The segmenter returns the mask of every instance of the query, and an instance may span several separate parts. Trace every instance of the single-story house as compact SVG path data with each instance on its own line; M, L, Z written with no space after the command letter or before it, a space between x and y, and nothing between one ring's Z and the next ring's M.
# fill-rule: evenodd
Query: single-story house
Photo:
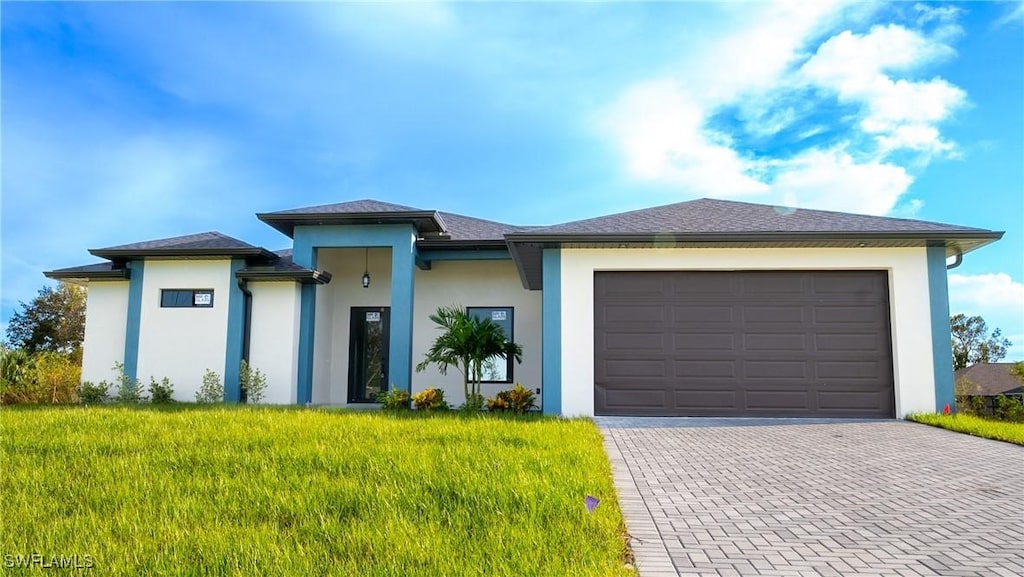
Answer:
M181 400L192 399L206 368L224 375L226 400L240 400L238 368L243 358L267 376L269 402L335 405L371 404L377 392L391 386L414 392L440 386L455 405L463 402L460 374L413 371L439 333L428 317L441 305L459 304L502 325L523 350L522 364L492 362L482 391L487 397L518 382L536 391L543 413L559 415L620 415L900 417L914 411L933 411L953 401L946 262L1001 238L1002 232L939 223L703 199L542 227L515 226L451 213L366 200L258 214L260 220L292 239L291 249L272 251L214 232L90 250L102 263L50 271L47 277L89 285L82 379L112 381L115 361L133 378L170 377Z
M955 383L964 383L964 388L962 392L971 395L989 396L1008 395L1024 395L1024 384L1011 371L1016 363L979 363L968 367L956 370L954 374Z

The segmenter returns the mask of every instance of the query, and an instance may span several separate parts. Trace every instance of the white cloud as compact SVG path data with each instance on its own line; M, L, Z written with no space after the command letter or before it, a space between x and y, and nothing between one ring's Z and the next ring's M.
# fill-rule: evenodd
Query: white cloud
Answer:
M994 22L994 26L999 27L1011 24L1024 25L1024 2L1018 1L1009 2L1009 7L1006 13Z
M827 150L812 150L784 163L772 184L772 189L785 205L872 214L885 214L891 211L913 180L902 167L878 161L857 162L851 155L840 149Z
M683 186L695 194L739 195L766 192L768 186L748 175L748 162L740 157L735 150L726 145L715 141L715 135L703 128L704 112L679 85L669 82L657 82L633 87L613 108L606 120L606 128L612 132L622 148L631 174L639 179L664 181Z
M845 31L824 42L813 56L800 69L800 76L809 83L835 92L840 102L859 104L866 110L859 126L865 133L876 135L883 152L902 148L932 154L950 152L954 148L952 143L942 140L935 124L948 118L952 112L966 103L966 92L939 77L924 82L890 78L888 72L910 71L930 62L951 56L954 52L948 45L897 25L874 26L869 33L862 35Z
M693 49L696 54L678 75L669 74L632 85L603 114L602 125L620 148L630 175L636 179L667 184L693 195L725 197L756 195L758 201L873 214L887 214L901 206L904 213L917 211L919 204L900 201L915 178L907 169L924 166L933 156L956 158L956 144L943 137L939 125L967 103L966 92L944 79L917 80L922 67L956 55L947 41L959 30L955 23L959 11L917 6L918 25L931 24L931 35L894 24L873 27L865 34L847 30L818 41L823 32L836 28L844 6L833 4L813 6L786 4L754 9L724 40ZM799 133L797 141L839 129L826 143L775 155L744 148L741 140L711 130L709 119L722 110L741 123L744 135L767 140L792 127ZM856 108L854 115L823 120L817 98L832 94L842 104ZM894 161L896 151L911 151L917 154ZM806 118L815 118L805 127L799 123Z
M956 312L981 311L1004 311L1008 313L1016 313L1020 319L1024 320L1024 284L1013 280L1007 273L993 273L970 275L950 273L948 277L951 307Z

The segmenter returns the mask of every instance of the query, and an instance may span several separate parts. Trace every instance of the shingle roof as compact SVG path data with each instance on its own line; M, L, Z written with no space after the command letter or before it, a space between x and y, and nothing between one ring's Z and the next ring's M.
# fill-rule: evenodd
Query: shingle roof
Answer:
M258 214L260 219L288 235L293 234L294 225L306 223L364 223L376 220L383 222L413 222L421 232L447 234L445 240L464 241L504 241L504 235L525 229L512 225L458 214L389 203L368 199L351 201ZM430 226L429 220L434 220L435 226Z
M275 257L273 262L248 266L236 272L237 278L271 280L288 279L306 283L326 284L330 281L332 276L329 272L307 268L294 263L292 259L293 253L292 249L285 249L272 252Z
M271 215L321 214L347 214L401 212L419 212L423 209L368 199L358 200L331 204L306 207L277 211L264 214Z
M632 211L534 229L529 232L541 234L715 233L790 232L912 232L982 231L982 229L907 219L871 216L828 211L801 209L703 198L696 200Z
M257 255L262 254L269 257L269 251L215 231L147 241L89 250L94 255L106 258L125 258L135 256L143 256L167 254L172 255Z
M976 388L973 394L989 395L1012 394L1024 394L1024 385L1009 371L1015 363L980 363L954 372L955 381L960 382L962 378L969 380Z
M504 235L528 229L523 227L446 212L441 212L442 217L447 226L448 232L452 240L460 241L481 240L487 240L504 241Z
M1003 233L989 230L916 220L862 215L708 199L690 201L521 231L507 235L508 245L524 285L531 289L543 288L541 257L543 248L556 246L581 247L702 247L757 248L780 247L802 248L827 247L910 247L945 246L947 256L960 255L1001 238Z

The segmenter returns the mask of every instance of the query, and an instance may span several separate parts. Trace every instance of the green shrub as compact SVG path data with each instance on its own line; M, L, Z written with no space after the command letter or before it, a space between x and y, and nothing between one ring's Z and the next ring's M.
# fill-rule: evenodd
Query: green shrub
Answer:
M146 400L141 382L137 379L133 379L125 373L123 363L115 362L113 368L118 374L116 378L117 389L114 399L117 403L132 404L137 404Z
M489 410L497 412L504 411L509 411L519 414L523 414L532 409L536 408L535 399L535 394L532 390L524 388L521 384L517 383L516 386L511 389L499 392L495 398L488 400L487 406Z
M483 395L476 393L470 393L464 404L460 406L460 411L471 413L479 412L483 409L485 402Z
M0 347L0 400L1 404L32 403L42 402L43 394L35 379L35 368L32 356L26 351L22 349L12 349L5 347Z
M393 384L390 389L377 394L376 401L381 404L384 410L395 411L410 410L410 395L408 391L395 388Z
M78 393L80 403L85 404L101 404L109 401L109 391L111 384L105 380L96 385L90 381L85 381L80 385Z
M223 402L224 398L224 388L220 376L214 371L207 369L203 376L201 388L196 393L195 397L197 403L216 403Z
M1024 422L1024 397L1014 396L1000 395L995 399L994 406L994 415L997 419L1010 422Z
M46 351L35 354L35 378L37 389L42 396L36 402L49 403L77 403L81 376L81 368L67 355L55 352Z
M149 392L151 396L151 402L155 404L166 404L174 402L173 395L173 385L166 376L158 383L152 376L149 388Z
M251 367L246 360L242 360L240 368L240 383L242 398L248 403L259 403L264 400L267 386L265 375L258 370Z
M495 412L503 412L509 410L509 405L504 395L500 393L494 398L487 398L486 404L488 411Z
M446 410L449 408L447 403L444 398L444 391L437 388L429 388L411 396L416 409L417 410L425 411Z

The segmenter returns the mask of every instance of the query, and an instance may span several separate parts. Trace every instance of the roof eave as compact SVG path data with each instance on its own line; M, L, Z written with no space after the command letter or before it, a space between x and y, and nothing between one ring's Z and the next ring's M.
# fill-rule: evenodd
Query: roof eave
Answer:
M92 255L110 260L123 260L135 258L156 257L258 257L269 260L275 260L280 257L272 252L260 247L247 248L224 249L210 248L165 248L143 249L90 249L89 251Z
M43 274L48 278L56 280L72 282L79 281L102 280L126 280L130 279L130 269L125 268L123 269L115 269L107 271L96 271L88 272L84 271L62 270L44 271Z
M447 228L445 222L437 211L402 211L398 212L329 213L293 213L289 214L275 213L257 213L257 218L289 237L293 237L295 226L312 225L356 225L379 224L412 224L418 232L446 232Z
M236 272L236 278L247 280L262 280L273 281L290 280L304 284L316 284L320 285L329 283L332 277L331 273L325 271L315 270L287 271L259 270L248 270L244 269Z

